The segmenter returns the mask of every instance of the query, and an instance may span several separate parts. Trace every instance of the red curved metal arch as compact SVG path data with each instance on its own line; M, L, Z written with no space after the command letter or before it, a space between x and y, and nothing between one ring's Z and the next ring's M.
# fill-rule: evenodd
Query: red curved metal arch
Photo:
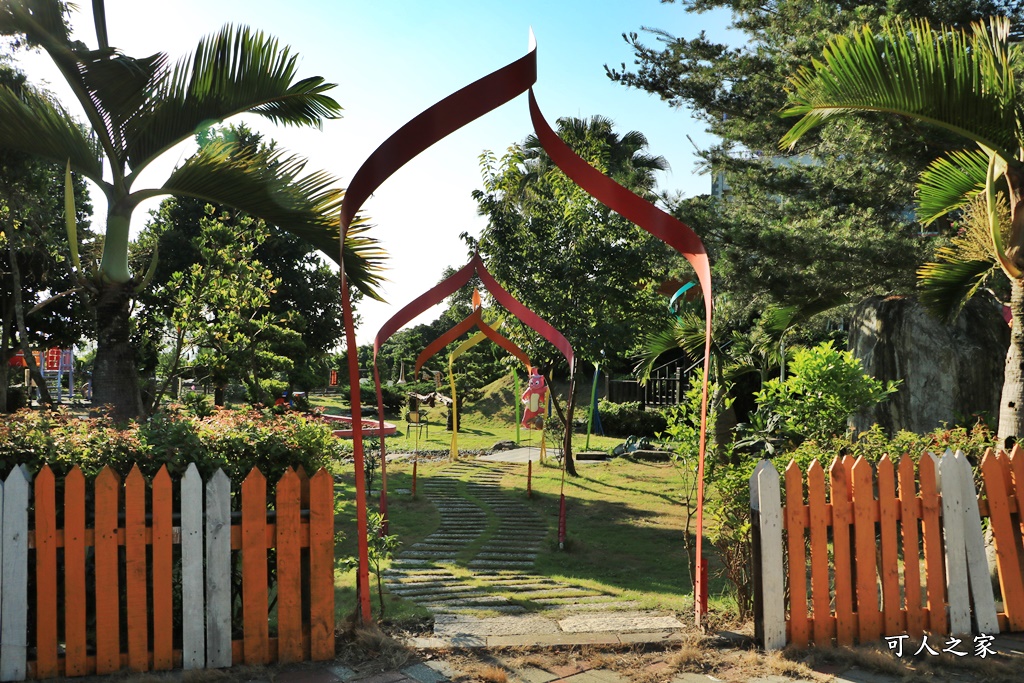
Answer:
M415 372L417 376L424 363L471 328L475 326L489 339L495 343L528 366L530 365L530 360L527 354L510 340L483 322L480 309L478 309L444 333L428 345L417 357L415 364Z
M696 551L697 560L695 612L698 624L707 609L707 569L703 554L703 538L704 462L706 451L706 438L710 360L712 306L710 265L703 243L697 235L685 224L619 184L590 165L573 151L554 131L543 117L531 87L529 94L529 104L531 119L539 141L554 163L575 183L599 201L680 252L695 270L704 295L706 329L700 436L699 447Z

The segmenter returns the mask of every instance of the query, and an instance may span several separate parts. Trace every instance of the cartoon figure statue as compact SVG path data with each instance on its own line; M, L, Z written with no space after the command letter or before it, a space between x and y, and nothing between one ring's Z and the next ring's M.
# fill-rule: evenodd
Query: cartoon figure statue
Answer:
M521 398L524 408L521 424L528 429L542 429L546 402L546 388L545 381L536 368L531 368L531 373L528 385Z

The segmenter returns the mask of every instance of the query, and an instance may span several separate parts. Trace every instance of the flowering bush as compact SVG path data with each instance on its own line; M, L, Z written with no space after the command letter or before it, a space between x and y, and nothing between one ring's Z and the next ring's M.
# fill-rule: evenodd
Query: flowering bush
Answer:
M175 478L182 475L189 464L195 462L204 479L221 467L235 484L242 481L253 467L258 467L271 484L277 481L288 467L302 466L309 474L340 459L344 452L343 443L334 437L327 425L296 414L277 416L251 410L247 411L216 411L205 418L173 411L158 414L145 423L119 427L107 418L78 418L66 412L21 411L7 417L0 425L0 476L5 477L12 467L23 464L34 474L46 463L60 478L77 464L88 479L95 476L108 464L124 478L136 462L145 476L152 477L164 464Z

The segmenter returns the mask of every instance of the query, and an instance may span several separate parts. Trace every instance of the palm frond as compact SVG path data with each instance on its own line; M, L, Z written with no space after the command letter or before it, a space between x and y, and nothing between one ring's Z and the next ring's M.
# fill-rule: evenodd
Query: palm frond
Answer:
M101 153L95 141L87 137L68 112L46 97L29 87L24 87L19 94L6 87L0 87L0 149L11 149L39 156L62 165L70 161L72 169L87 176L103 187Z
M326 172L316 172L303 176L306 160L279 151L257 150L220 140L206 146L172 173L161 189L134 193L131 198L135 203L149 197L165 194L189 196L234 207L305 239L337 262L339 258L338 248L340 209L344 192L336 187L337 180ZM345 246L345 271L353 285L371 297L380 298L376 290L382 281L381 270L385 254L375 239L368 236L369 224L361 218L350 227Z
M952 152L932 162L922 173L918 185L917 217L925 226L952 211L963 208L971 203L976 196L985 191L987 170L989 162L987 155L980 150L965 150Z
M152 106L133 119L126 131L129 164L135 173L163 151L194 134L198 129L243 112L259 114L279 124L320 126L323 120L340 117L341 105L324 93L336 86L317 76L296 81L297 58L288 47L281 47L275 39L248 28L228 26L200 42L194 55L181 60L172 68L159 73L151 97Z
M961 258L955 250L947 247L941 247L936 254L937 261L923 264L917 272L919 299L920 303L936 316L948 320L955 318L966 303L999 268L993 259L979 260L969 260Z
M705 321L702 316L688 310L682 310L667 327L649 334L645 340L637 363L634 367L634 373L642 384L647 382L658 358L663 354L672 350L682 350L692 357L702 357L704 352L705 338ZM721 348L713 339L711 351L713 355L720 354Z
M815 60L811 68L803 67L790 80L789 106L783 116L803 116L781 140L782 147L791 147L800 137L830 117L849 112L877 111L902 115L933 124L985 145L1007 160L1013 160L1020 145L1017 126L1018 114L1008 38L1009 20L995 17L989 25L975 23L971 34L949 29L933 31L925 20L891 21L878 36L868 27L851 36L836 37L826 46L822 61Z

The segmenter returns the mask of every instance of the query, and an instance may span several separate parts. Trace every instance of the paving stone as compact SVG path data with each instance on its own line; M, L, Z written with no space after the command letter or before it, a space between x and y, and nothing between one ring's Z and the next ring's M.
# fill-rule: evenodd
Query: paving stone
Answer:
M344 682L349 681L356 676L356 672L346 666L340 664L335 664L326 668L339 679Z
M454 678L460 675L461 672L455 668L448 662L444 660L430 660L432 661L425 662L424 665L449 678Z
M671 616L659 616L628 615L606 616L577 615L560 620L559 625L563 631L568 633L617 631L622 632L632 631L669 629L680 629L684 627L683 623Z
M513 560L535 560L538 555L535 553L523 553L501 552L491 552L487 553L481 552L475 556L480 559Z
M303 667L288 668L280 672L274 676L274 680L283 683L337 683L341 679L328 668L320 666L301 666Z
M412 679L397 671L390 671L377 674L364 678L360 679L360 683L403 683Z
M623 644L646 643L664 643L680 641L684 638L681 632L673 632L657 631L655 632L642 632L618 633L619 642Z
M475 567L532 567L534 563L531 561L511 560L507 561L499 560L472 560L466 565L472 568Z
M434 635L445 636L452 634L467 634L484 636L497 635L517 635L552 634L559 632L557 623L553 620L540 617L500 617L482 618L466 616L435 620Z
M629 679L613 671L593 669L563 679L568 683L626 683Z
M435 669L428 666L422 663L418 663L404 668L400 671L405 675L414 679L420 683L443 683L450 680L448 676Z
M708 683L712 681L719 681L721 680L708 675L689 672L685 672L676 675L672 680L672 683Z
M559 678L559 676L540 668L534 667L526 667L514 670L514 675L517 679L526 683L549 683Z

